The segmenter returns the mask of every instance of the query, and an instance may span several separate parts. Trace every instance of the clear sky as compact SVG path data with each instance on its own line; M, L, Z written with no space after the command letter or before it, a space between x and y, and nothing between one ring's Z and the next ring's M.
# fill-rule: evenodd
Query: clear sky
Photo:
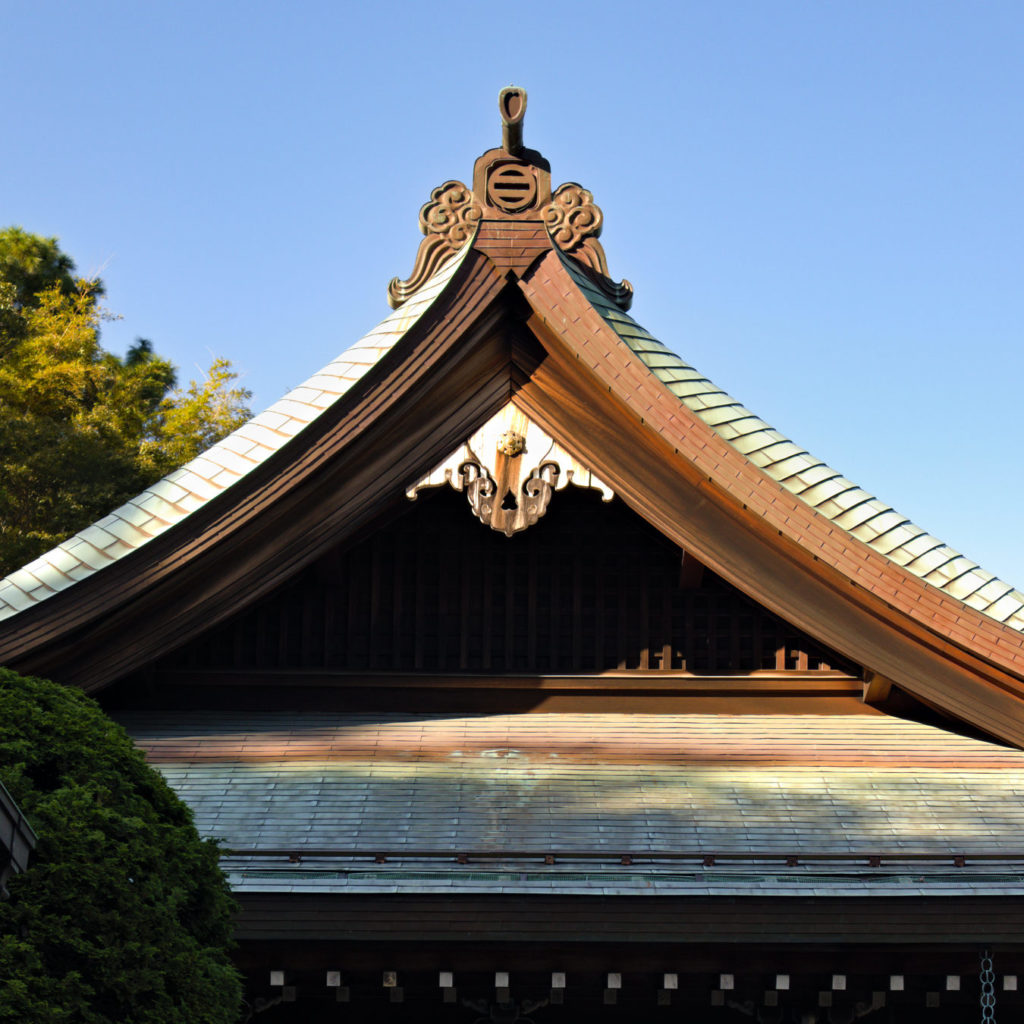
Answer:
M1024 589L1022 429L1024 410L1024 2L706 0L671 3L248 3L2 2L6 107L0 178L0 222L59 237L83 273L103 275L109 307L124 318L105 330L105 345L120 352L142 335L192 377L216 354L231 358L261 409L323 365L387 314L386 282L410 274L418 242L417 213L432 187L449 178L469 179L474 158L500 140L496 92L513 82L529 90L525 141L550 159L554 184L575 179L591 190L606 216L603 240L613 275L633 281L635 319L760 416L986 568Z

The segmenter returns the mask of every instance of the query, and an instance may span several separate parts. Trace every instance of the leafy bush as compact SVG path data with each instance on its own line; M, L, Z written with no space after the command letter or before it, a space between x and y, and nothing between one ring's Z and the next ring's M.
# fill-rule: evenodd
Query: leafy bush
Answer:
M241 985L227 953L231 943L234 903L219 867L216 846L197 837L190 813L157 772L150 768L123 729L107 718L94 701L77 691L0 669L0 777L40 837L28 871L9 880L10 898L0 902L0 1021L39 1024L179 1024L183 1022L227 1024L238 1019Z

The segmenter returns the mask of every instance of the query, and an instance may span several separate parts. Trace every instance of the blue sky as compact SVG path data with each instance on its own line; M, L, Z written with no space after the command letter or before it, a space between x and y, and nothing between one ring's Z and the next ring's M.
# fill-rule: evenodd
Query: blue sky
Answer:
M867 489L1011 583L1024 588L1022 435L1024 362L1024 3L779 2L427 4L265 3L19 3L3 2L7 123L0 173L1 222L59 238L83 272L103 275L109 308L123 316L103 336L116 352L145 335L189 377L219 354L232 359L261 409L323 365L386 314L386 282L410 272L418 243L417 213L432 187L449 178L469 179L475 157L500 140L496 92L510 82L528 88L525 140L551 160L554 183L575 179L591 190L605 214L604 242L612 273L635 284L634 317L751 409Z

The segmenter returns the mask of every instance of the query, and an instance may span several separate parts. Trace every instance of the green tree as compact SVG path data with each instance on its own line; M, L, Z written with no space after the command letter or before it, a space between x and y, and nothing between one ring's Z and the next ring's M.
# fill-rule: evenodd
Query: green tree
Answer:
M150 342L140 338L123 358L104 350L100 343L102 282L74 279L74 264L54 239L44 239L17 228L0 230L0 576L6 575L106 513L231 432L249 418L248 391L233 384L237 376L225 359L215 359L204 381L178 390L173 365L155 353Z
M239 979L229 960L234 903L219 867L216 845L198 838L189 811L155 770L149 767L122 728L108 719L95 702L76 690L0 669L0 778L29 819L40 840L27 871L9 879L10 899L0 901L0 1022L44 1024L179 1024L184 1021L227 1024L238 1018L241 994Z

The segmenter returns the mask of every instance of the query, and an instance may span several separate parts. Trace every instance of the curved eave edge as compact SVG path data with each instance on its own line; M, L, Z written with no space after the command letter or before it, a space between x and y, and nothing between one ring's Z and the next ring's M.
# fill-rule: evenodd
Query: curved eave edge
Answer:
M569 259L562 259L571 277L604 321L671 393L718 436L801 501L888 560L948 596L1015 631L1024 633L1024 594L916 525L763 421L680 358L605 297Z
M6 620L110 566L180 523L266 461L330 408L408 332L434 303L472 248L468 244L407 302L329 364L209 450L158 481L109 514L0 581L0 621Z

